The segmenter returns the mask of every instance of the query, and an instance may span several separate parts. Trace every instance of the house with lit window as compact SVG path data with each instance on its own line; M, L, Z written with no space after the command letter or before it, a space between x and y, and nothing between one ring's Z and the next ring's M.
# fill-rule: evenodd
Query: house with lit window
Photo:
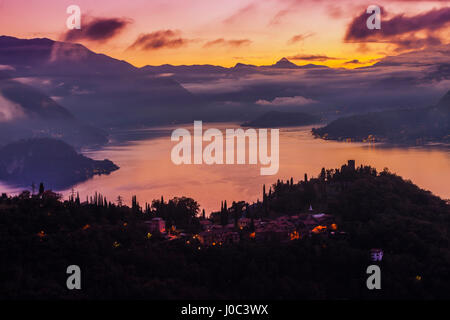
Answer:
M382 249L374 248L370 250L370 259L374 262L378 262L382 261L383 255L383 251Z
M164 220L162 218L156 217L149 221L144 222L148 225L149 231L150 233L155 234L161 234L166 232L166 224Z

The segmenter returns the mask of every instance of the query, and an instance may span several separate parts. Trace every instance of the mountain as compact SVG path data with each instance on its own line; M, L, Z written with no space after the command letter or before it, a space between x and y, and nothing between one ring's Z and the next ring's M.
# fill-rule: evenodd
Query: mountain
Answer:
M238 63L232 68L210 65L174 66L170 65L135 67L129 63L96 53L81 45L44 39L20 39L3 36L0 40L0 78L7 76L37 89L65 108L77 118L88 124L107 129L119 127L136 127L186 122L198 119L213 121L242 121L251 119L264 112L257 103L261 100L273 101L278 98L302 96L316 101L314 105L302 107L303 112L320 114L329 119L335 119L337 115L363 113L392 109L422 107L435 97L442 82L450 79L450 65L448 61L450 45L439 46L439 50L426 49L385 58L375 65L356 69L334 68L311 64L299 66L284 57L273 65L257 66Z
M437 104L436 107L441 110L445 112L450 113L450 89L440 100Z
M100 145L107 142L107 134L102 130L86 124L76 118L67 110L51 98L31 86L23 84L19 82L5 77L6 78L0 79L0 145L6 144L21 139L35 137L56 137L65 141L78 148L88 146Z
M163 76L150 70L146 72L137 68L126 62L93 52L82 45L45 39L20 39L12 37L2 36L0 40L0 65L7 66L11 77L36 88L47 95L55 99L76 117L90 124L107 128L125 126L153 125L178 121L191 121L197 111L204 106L203 102L187 90L172 78Z
M243 123L242 126L246 127L269 128L280 127L299 126L312 124L320 121L319 117L305 113L297 112L286 112L274 111L270 111L266 113L253 120Z
M281 59L271 66L271 67L278 68L299 68L299 66L289 61L287 58L284 57Z
M101 161L93 160L77 153L72 147L62 141L48 138L41 138L39 139L33 139L23 140L6 145L0 149L0 179L10 184L27 187L34 183L44 182L46 186L52 189L60 190L88 179L95 175L108 174L118 169L117 165L106 159Z
M103 75L122 74L128 72L136 71L138 69L126 62L115 59L103 54L94 53L80 44L54 41L46 38L22 39L6 36L0 36L0 64L11 66L16 69L15 74L22 76L48 76Z
M200 73L218 73L225 72L229 69L224 67L211 65L182 65L176 66L168 64L157 66L152 66L148 65L139 69L143 72L152 72L156 74L166 74L168 75L172 73L193 73L191 72Z
M362 141L383 141L395 143L416 144L423 144L429 142L437 142L450 143L450 91L448 91L435 106L425 108L409 109L403 109L369 113L340 118L331 122L325 127L312 129L313 134L324 139Z

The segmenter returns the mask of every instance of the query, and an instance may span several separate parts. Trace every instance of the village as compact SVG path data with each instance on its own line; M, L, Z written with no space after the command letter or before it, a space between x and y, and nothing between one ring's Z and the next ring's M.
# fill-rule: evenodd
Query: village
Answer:
M151 220L145 222L148 226L149 234L158 238L170 241L180 239L184 240L187 245L197 243L204 247L219 246L239 243L243 241L268 242L276 242L280 243L292 241L319 234L330 237L345 237L347 233L339 230L334 218L332 215L323 213L314 213L311 206L308 212L295 215L283 215L272 219L268 218L261 218L255 219L246 217L244 212L243 217L236 220L232 219L228 219L227 224L214 223L211 219L204 217L200 218L201 231L199 233L191 234L178 231L176 227L166 228L166 223L161 217L156 217Z

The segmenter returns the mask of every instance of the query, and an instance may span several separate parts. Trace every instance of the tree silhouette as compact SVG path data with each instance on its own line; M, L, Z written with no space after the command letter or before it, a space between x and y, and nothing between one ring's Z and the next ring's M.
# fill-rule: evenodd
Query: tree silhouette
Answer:
M44 184L41 182L39 186L39 195L41 196L44 192L45 191Z

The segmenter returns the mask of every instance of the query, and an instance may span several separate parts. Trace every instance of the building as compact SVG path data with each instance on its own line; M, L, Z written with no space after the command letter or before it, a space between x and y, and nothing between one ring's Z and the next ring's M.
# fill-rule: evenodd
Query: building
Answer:
M250 226L251 222L251 219L247 218L240 218L238 221L238 227L242 229Z
M149 232L153 234L161 234L166 232L166 226L165 222L162 218L156 217L158 218L154 218L150 221L148 221L144 222L148 225L149 229Z
M208 231L201 232L198 238L200 242L203 246L213 246L227 244L232 244L239 243L240 239L239 233L231 230L225 227L226 228L214 228Z
M204 220L200 220L200 224L203 231L205 231L210 230L213 224L210 220L206 220L206 219Z
M377 262L382 261L383 256L383 252L382 249L375 248L370 250L370 257L372 261Z

